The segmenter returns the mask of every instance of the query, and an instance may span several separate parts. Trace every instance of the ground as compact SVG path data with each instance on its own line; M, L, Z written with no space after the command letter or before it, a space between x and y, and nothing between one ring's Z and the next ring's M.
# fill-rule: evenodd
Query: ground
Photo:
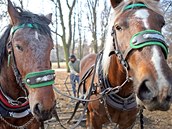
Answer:
M172 129L172 105L171 108L169 111L164 112L158 111L150 112L145 110L144 113L144 129ZM58 102L57 109L60 118L67 129L71 129L69 128L73 126L76 121L74 119L73 122L69 125L70 124L66 124L66 120L68 119L72 112L74 107L74 102L67 98L58 94L56 94L57 102ZM69 75L65 70L63 66L63 69L60 69L56 70L56 85L54 85L64 93L69 95L72 93L69 81L69 78L66 77ZM56 121L51 120L51 122L48 122L46 123L47 129L62 129ZM85 121L83 121L81 125L75 129L86 129L85 125ZM139 126L139 119L138 117L135 125L133 129L140 129ZM81 111L82 111L82 107L80 107L79 111L76 116L75 119L77 120L80 115ZM104 128L102 129L114 129L114 127L110 126L104 126ZM53 64L53 68L57 68L54 66ZM69 93L67 89L67 87L69 89ZM65 79L66 81L66 87L65 84Z

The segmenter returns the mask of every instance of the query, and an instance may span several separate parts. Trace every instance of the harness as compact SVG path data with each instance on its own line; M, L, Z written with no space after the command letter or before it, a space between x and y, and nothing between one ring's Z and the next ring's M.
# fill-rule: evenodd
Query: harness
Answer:
M38 88L48 86L54 84L55 77L54 74L55 74L54 70L48 70L36 72L34 72L28 73L23 79L17 67L14 52L12 45L12 40L14 35L17 30L24 28L39 29L39 25L32 23L25 23L17 26L12 27L11 31L10 38L9 42L7 43L8 59L8 67L11 65L12 68L16 79L16 81L19 86L24 92L24 95L26 96L21 96L14 100L8 96L4 93L1 86L0 87L0 116L1 120L2 120L10 126L15 126L5 121L4 117L5 118L21 118L31 115L30 106L29 108L28 92L25 86L27 85L28 87L33 88ZM33 116L30 121L33 121L33 117L34 118Z
M136 98L135 99L135 94L133 93L127 97L122 97L117 94L121 89L121 87L119 87L119 89L115 92L111 91L105 95L107 104L112 107L116 109L123 110L132 110L132 109L137 107ZM112 87L107 77L103 75L102 65L102 61L103 53L102 53L99 60L98 74L100 85L101 83L101 91L105 91L107 89L112 88ZM124 82L126 82L122 87L127 83L132 80L129 78L127 74L126 80L128 80Z
M113 38L113 40L114 50L109 53L109 56L115 54L118 59L123 67L126 73L126 80L121 85L114 88L112 88L112 87L108 79L108 78L103 75L102 66L102 62L103 52L100 52L97 56L97 58L94 67L94 73L96 70L97 65L97 61L99 62L98 69L99 84L101 84L101 90L102 92L100 93L101 97L97 99L102 99L103 96L103 101L106 113L108 118L111 123L113 121L112 120L108 111L106 103L110 106L116 109L121 110L132 110L133 108L137 108L136 100L134 92L127 97L122 97L117 94L127 82L132 81L128 74L129 66L127 60L130 55L131 51L137 50L142 48L145 47L154 45L159 46L162 50L165 58L167 58L168 54L168 46L165 42L164 36L159 31L153 30L146 30L139 32L132 36L131 40L130 41L129 46L125 51L121 51L119 47L119 43L118 42L115 28L113 25L111 34ZM124 11L135 8L147 8L145 4L139 3L135 3L137 4L131 4L125 7L123 11ZM85 85L85 80L89 77L92 72L92 66L84 75L79 85L79 89L80 89L81 85ZM143 109L140 109L140 124L141 129L143 129L143 123L144 125L143 118ZM92 79L91 87L89 88L93 90L89 90L89 95L95 94L95 86ZM73 113L72 116L69 121L72 119L76 112L77 108L78 108L81 101L79 100L77 103ZM74 127L76 127L81 121L81 119L80 119ZM133 128L134 124L133 125L128 128ZM93 80L95 74L93 74ZM88 101L83 101L86 102Z

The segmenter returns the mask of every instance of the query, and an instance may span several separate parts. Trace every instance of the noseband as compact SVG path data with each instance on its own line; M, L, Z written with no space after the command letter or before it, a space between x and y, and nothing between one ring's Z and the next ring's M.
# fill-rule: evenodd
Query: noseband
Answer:
M110 52L109 56L113 54L116 54L118 58L123 66L129 68L128 64L127 59L128 58L131 51L143 48L147 46L150 46L155 45L161 47L162 50L166 59L167 59L168 53L168 46L165 42L165 38L164 37L161 33L161 32L154 30L146 30L139 32L132 36L129 47L123 52L119 49L119 45L117 39L116 31L115 30L113 25L112 29L112 33L111 34L113 37L114 51ZM139 3L135 3L137 4L131 4L125 7L124 10L124 11L135 8L147 8L145 4Z
M35 24L27 23L23 24L20 24L22 25L14 26L12 29L11 34L10 38L11 37L10 41L7 45L8 51L8 65L10 64L11 56L12 58L12 62L13 62L12 66L14 73L17 82L24 91L26 91L26 87L23 85L25 84L31 88L38 88L48 86L54 84L55 76L54 78L55 71L53 70L48 70L36 72L32 72L27 74L23 80L22 77L17 67L14 53L12 45L12 39L14 34L18 29L27 28L35 29L39 29L39 25Z

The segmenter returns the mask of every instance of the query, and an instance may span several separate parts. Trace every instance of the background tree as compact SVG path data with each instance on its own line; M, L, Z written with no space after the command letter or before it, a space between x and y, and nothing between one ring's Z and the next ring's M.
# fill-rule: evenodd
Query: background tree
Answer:
M101 23L100 21L101 29L101 40L100 38L101 42L100 49L101 51L104 47L105 39L107 35L108 29L108 25L110 17L111 7L107 2L106 0L104 2L104 8L101 13Z
M72 16L75 4L76 4L76 0L74 0L70 3L72 4L70 5L68 0L66 0L66 4L68 9L69 9L68 18L68 23L67 27L65 23L64 21L64 17L63 13L61 0L56 0L57 1L59 14L61 27L62 31L62 34L57 33L58 36L60 36L61 40L62 41L64 50L66 63L67 71L69 71L68 62L70 60L68 60L70 53L70 49L72 41ZM55 0L51 0L54 2ZM65 28L69 28L67 29ZM68 30L68 32L66 31ZM68 34L68 37L67 35Z
M75 36L76 32L75 34L76 30L76 12L74 12L73 19L73 29L72 42L72 49L71 53L74 54L75 54L75 47L76 43Z
M170 0L164 0L161 5L163 10L166 24L165 25L163 28L163 31L162 31L165 36L166 39L169 45L169 55L171 59L170 58L171 62L172 60L171 56L172 58L172 14L171 16L172 12L172 1Z
M56 51L57 63L57 67L60 68L60 64L59 51L58 37L57 33L58 35L58 4L57 0L52 0L53 3L55 8L55 13L54 11L55 15L55 33L54 31L55 35L55 47ZM53 31L52 30L52 32L53 32Z
M91 30L92 36L92 43L94 48L94 52L97 53L98 51L98 46L97 33L98 29L97 31L97 9L99 0L87 0L87 3L86 3L88 10L87 14L87 18L89 26L88 25L90 32Z

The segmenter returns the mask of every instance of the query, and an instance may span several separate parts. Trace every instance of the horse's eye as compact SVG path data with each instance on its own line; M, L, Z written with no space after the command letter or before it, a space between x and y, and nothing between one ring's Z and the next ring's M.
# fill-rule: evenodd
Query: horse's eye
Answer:
M20 45L16 45L15 48L20 51L23 51L23 49Z
M118 25L115 26L116 30L121 31L122 29L122 27Z
M164 27L165 23L164 21L161 26L162 27Z

